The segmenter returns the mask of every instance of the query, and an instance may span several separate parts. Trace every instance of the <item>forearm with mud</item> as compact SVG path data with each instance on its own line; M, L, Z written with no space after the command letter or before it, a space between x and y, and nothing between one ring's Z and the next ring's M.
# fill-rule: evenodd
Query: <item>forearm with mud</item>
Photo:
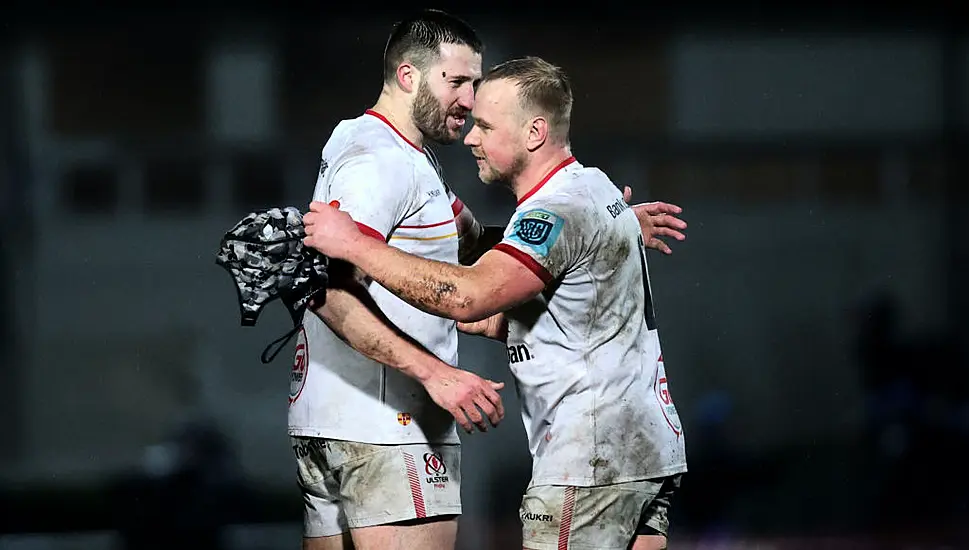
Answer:
M427 259L408 254L374 239L360 239L360 247L355 247L352 262L374 280L394 294L415 307L429 313L463 322L476 322L498 313L489 302L483 290L487 285L477 277L474 270L470 267Z

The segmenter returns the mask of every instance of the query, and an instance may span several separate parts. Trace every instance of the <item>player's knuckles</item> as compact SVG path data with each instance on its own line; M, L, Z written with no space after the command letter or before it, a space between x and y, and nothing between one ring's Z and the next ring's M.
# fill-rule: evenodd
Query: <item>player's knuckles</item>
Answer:
M460 400L450 396L442 399L443 404L444 408L448 410L453 413L461 408L461 404Z
M457 402L459 406L465 409L474 408L474 401L472 395L462 395Z
M463 408L466 408L473 405L473 394L466 389L462 389L454 397L456 405Z
M472 383L468 384L462 384L459 395L461 396L462 401L470 400L471 399L478 394L478 389L476 385Z

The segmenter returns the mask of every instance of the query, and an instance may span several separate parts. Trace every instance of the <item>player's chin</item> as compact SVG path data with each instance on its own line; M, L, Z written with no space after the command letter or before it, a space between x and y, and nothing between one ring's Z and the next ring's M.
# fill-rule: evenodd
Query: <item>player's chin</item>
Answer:
M479 168L478 176L481 181L486 184L492 184L500 179L498 175L486 164L482 163L482 164Z

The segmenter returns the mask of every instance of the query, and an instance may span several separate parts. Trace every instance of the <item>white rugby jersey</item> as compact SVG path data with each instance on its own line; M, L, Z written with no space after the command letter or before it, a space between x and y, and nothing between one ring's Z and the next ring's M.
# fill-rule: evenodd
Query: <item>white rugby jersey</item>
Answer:
M401 135L384 116L369 110L363 116L339 123L322 150L320 171L313 198L327 203L334 200L355 220L362 231L410 254L451 263L458 262L458 237L454 216L463 206L444 185L434 158ZM369 360L340 339L311 311L304 314L304 328L298 336L290 389L289 428L290 435L322 437L377 444L434 443L459 443L452 415L435 405L420 383L394 369ZM369 283L369 293L389 320L448 364L458 365L456 322L417 310L374 282Z
M658 334L654 321L646 262L640 227L633 211L624 202L620 191L600 169L583 167L571 157L554 169L535 189L520 200L502 240L495 248L517 258L547 283L542 295L507 312L509 359L522 403L522 415L533 459L532 485L594 486L660 477L686 471L684 432L669 392Z

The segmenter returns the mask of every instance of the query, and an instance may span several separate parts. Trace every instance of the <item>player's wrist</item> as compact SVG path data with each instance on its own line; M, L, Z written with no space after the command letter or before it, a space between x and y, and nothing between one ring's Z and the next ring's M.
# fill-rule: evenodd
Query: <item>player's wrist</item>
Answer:
M432 381L437 379L454 368L450 365L434 357L423 357L415 362L411 374L418 382L425 386Z
M366 272L367 260L373 252L375 245L380 245L382 241L378 241L373 237L362 233L358 233L348 240L347 246L342 259L358 267Z

